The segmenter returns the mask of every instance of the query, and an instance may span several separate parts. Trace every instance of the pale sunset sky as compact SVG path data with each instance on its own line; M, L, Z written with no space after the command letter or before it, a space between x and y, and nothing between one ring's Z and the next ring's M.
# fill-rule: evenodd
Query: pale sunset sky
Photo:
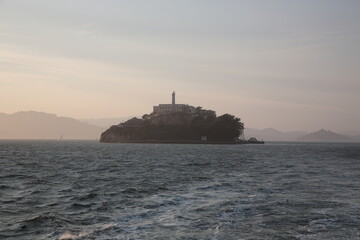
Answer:
M107 0L54 0L0 0L0 113L9 113L32 110L77 118L93 118L141 116L152 111L153 105L171 102L171 93L175 90L177 103L184 103L214 110L219 114L229 113L240 117L247 127L260 129L270 127L285 131L294 130L314 131L323 128L335 131L360 131L360 0L296 0L292 1L224 0L142 0L115 1Z

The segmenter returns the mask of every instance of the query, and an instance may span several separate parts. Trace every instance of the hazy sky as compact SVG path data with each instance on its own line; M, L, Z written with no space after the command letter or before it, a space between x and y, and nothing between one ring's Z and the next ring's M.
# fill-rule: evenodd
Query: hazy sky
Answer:
M156 1L146 0L110 1L100 0L96 1L0 0L0 112L8 113L31 110L55 113L59 115L80 118L120 117L150 113L153 105L171 102L171 91L177 91L177 103L183 103L215 110L219 114L230 113L242 118L246 127L259 128L273 127L282 130L302 130L311 131L323 128L337 131L360 130L360 0L318 0L278 1L202 0Z

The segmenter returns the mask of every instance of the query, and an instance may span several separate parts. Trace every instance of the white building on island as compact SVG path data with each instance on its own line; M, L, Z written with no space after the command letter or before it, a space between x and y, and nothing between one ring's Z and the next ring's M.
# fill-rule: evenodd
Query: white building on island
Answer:
M163 113L180 112L195 113L195 107L185 104L176 104L175 101L175 92L173 92L172 95L172 103L170 104L160 104L157 106L153 106L153 113Z

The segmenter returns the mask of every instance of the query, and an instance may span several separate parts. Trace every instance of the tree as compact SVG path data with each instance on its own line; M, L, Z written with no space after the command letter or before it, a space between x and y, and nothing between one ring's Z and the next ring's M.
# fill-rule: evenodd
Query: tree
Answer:
M212 132L211 130L212 135L211 137L216 139L229 140L234 140L234 139L239 137L239 136L242 132L244 128L244 126L242 122L240 122L240 118L236 118L235 116L229 114L225 114L218 117L217 117L216 121L212 127Z

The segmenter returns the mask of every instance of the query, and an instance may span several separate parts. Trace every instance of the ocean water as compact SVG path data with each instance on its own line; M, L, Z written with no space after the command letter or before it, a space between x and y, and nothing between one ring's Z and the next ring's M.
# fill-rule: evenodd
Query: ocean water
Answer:
M360 239L360 143L344 144L268 143L264 145L198 145L164 144L104 144L87 141L0 141L0 239L192 239L285 239Z

